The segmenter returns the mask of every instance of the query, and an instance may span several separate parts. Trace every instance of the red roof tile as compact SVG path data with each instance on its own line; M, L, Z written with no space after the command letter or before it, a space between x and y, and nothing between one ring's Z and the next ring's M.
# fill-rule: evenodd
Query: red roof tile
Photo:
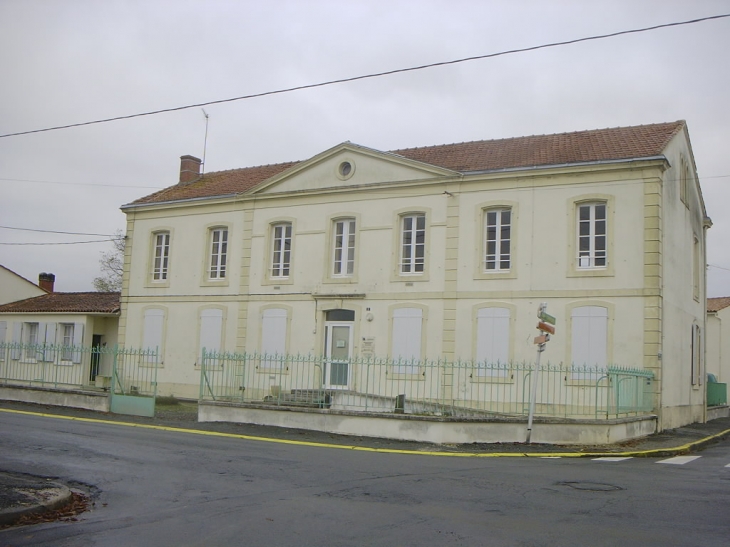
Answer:
M472 172L614 160L638 159L661 155L668 143L685 125L684 121L556 134L470 142L396 150L391 153L413 160L463 173ZM175 185L134 201L131 205L137 205L227 195L244 192L301 162L284 163L209 173L192 183Z
M97 313L118 314L120 310L120 292L79 292L73 293L55 292L6 304L0 306L0 313Z
M730 306L730 297L717 297L713 298L707 298L707 312L717 312Z

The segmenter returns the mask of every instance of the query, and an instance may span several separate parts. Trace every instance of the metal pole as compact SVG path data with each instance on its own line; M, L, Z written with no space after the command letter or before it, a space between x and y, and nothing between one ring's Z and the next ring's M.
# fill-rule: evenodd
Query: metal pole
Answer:
M545 343L538 344L538 346L534 379L531 392L529 408L526 443L530 444L535 405L536 400L537 386L539 381L541 353L545 350Z

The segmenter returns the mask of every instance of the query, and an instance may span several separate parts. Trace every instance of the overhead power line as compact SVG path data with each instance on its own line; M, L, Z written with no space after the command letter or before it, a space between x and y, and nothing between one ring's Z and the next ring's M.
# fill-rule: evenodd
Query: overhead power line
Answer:
M51 184L71 185L105 187L133 188L146 189L160 189L163 187L155 186L135 186L112 184L91 183L73 182L50 181L42 180L21 179L7 178L0 178L0 181L21 182Z
M598 35L509 50L488 54L480 55L404 68L333 80L229 98L210 101L114 117L33 130L11 133L0 135L0 138L10 137L58 130L122 120L194 108L267 96L355 81L375 78L408 72L490 58L556 47L638 33L646 32L658 29L693 24L730 17L730 14L719 14L690 20L668 23Z
M89 236L110 237L112 238L117 237L113 234L84 233L77 232L57 231L51 230L35 229L15 227L5 226L0 226L0 229L4 229L13 230L35 232L48 233L70 235L82 235Z
M32 245L36 246L41 245L72 245L79 244L100 243L105 242L114 241L114 239L104 239L102 240L81 241L73 242L53 242L33 243L29 242L17 243L12 243L0 242L0 245L15 246L21 246Z

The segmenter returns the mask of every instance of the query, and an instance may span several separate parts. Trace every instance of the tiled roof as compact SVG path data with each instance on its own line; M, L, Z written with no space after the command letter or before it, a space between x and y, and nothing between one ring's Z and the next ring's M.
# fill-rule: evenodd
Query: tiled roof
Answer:
M713 298L707 298L707 312L715 312L720 311L725 308L730 307L730 297L717 297Z
M684 121L665 123L503 139L478 141L396 150L390 152L413 160L463 173L467 172L496 170L615 160L635 159L659 156L672 138L686 125ZM175 185L134 201L133 205L228 195L246 191L301 162L284 163L209 173L192 183Z
M120 292L55 292L10 303L0 306L0 313L104 313L111 314L120 312Z

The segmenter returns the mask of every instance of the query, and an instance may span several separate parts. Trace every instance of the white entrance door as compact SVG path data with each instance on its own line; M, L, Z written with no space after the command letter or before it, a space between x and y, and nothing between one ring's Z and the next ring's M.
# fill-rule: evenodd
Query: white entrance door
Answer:
M325 323L325 345L326 349L325 358L324 383L326 388L333 389L346 389L349 387L350 371L350 362L353 332L351 323L331 322Z

